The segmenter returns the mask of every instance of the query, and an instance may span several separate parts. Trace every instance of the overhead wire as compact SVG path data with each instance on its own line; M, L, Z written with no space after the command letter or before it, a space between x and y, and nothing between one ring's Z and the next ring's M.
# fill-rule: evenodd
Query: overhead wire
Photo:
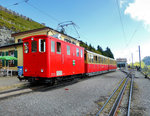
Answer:
M29 4L29 0L22 0L24 1L14 3L14 4L7 6L5 7L8 8L9 7L18 5L22 3L26 3L26 4L40 12L48 17L49 17L53 20L57 22L57 23L60 22L57 18L54 17L42 10L36 7L30 3Z
M121 13L118 0L115 0L117 5L117 9L118 11L121 24L123 34L125 42L125 50L127 48L133 39L135 35L139 28L139 25L137 26L133 32L133 34L131 36L129 41L127 43L127 40L124 26L123 21L121 14ZM129 55L131 51L129 47L128 53L129 51Z
M13 6L15 6L25 2L25 0L22 0L24 1L14 3L10 5L4 7L7 8Z
M139 23L133 32L133 34L132 34L130 39L127 44L126 46L127 48L133 39L135 35L139 28L140 24Z
M123 37L126 43L126 36L124 27L123 23L123 19L122 18L119 4L118 0L116 0L117 8L119 15L119 17L121 25L122 31L124 37Z
M43 11L40 9L36 7L30 3L26 2L26 4L27 4L33 8L37 10L43 14L49 17L55 21L59 23L60 21L56 18L48 14L47 12Z

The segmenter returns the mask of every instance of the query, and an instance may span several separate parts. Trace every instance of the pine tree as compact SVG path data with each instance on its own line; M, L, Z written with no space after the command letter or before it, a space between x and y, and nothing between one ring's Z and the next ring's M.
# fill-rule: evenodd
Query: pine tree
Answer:
M104 55L114 59L114 56L109 47L107 47L104 53Z
M103 50L98 44L97 49L97 51L101 53L102 54L103 54Z

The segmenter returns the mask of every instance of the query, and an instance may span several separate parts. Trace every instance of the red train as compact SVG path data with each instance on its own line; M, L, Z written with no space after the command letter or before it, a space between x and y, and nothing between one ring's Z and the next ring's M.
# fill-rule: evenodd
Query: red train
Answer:
M50 36L44 35L35 35L37 36L32 36L24 38L23 41L23 51L24 58L23 62L24 68L23 67L24 78L31 82L38 80L43 81L50 82L54 82L57 76L57 78L67 78L65 77L71 78L72 76L85 75L93 75L116 70L116 62L115 60L86 50L82 47L66 42Z

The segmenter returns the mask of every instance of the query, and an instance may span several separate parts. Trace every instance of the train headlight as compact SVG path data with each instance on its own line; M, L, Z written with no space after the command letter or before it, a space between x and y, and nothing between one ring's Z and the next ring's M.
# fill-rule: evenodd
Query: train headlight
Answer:
M44 72L42 68L41 71L42 72Z
M27 69L25 69L25 72L27 72Z

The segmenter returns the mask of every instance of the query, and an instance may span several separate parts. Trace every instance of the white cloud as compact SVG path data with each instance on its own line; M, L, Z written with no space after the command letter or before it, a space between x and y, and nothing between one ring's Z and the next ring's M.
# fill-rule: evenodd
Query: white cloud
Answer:
M120 0L120 8L124 7L122 6L128 1L126 0Z
M139 62L139 54L138 45L140 44L137 44L133 46L132 47L118 50L113 50L113 51L115 58L127 58L129 64L130 63L132 62L131 53L133 53L133 62ZM140 43L141 53L141 59L142 59L146 56L150 56L150 44L149 46L150 40L148 40L142 43Z
M123 13L128 14L132 17L130 18L132 18L138 21L143 21L145 26L148 28L149 26L150 28L150 12L149 14L150 8L150 0L136 0L132 3L129 3L129 4L125 10L125 12Z

